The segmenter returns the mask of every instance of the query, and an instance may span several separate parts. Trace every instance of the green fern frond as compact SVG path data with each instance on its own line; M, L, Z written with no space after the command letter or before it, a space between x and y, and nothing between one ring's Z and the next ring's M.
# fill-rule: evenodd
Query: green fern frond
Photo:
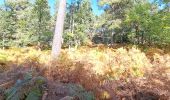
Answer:
M24 75L24 79L22 80L18 79L13 87L5 91L6 100L24 100L22 99L27 100L39 100L42 94L42 89L40 88L44 83L45 85L46 80L45 82L45 78L41 77L42 76L33 77L32 72L28 72Z

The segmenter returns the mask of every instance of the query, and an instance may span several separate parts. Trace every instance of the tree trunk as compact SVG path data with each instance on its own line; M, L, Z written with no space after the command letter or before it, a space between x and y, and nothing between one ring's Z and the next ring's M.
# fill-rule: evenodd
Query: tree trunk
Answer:
M111 45L113 45L114 41L113 42L114 32L112 32L111 37Z
M3 51L5 48L5 33L3 33L3 41L2 43L3 47Z
M137 39L137 44L140 44L140 39L139 28L138 24L135 24L136 35Z
M143 46L144 43L144 32L142 32L141 42Z
M52 59L56 59L58 56L61 50L62 38L62 36L64 24L65 11L66 7L66 0L60 0L59 8L56 22L55 31L53 39L52 50L52 54L51 52L52 58Z

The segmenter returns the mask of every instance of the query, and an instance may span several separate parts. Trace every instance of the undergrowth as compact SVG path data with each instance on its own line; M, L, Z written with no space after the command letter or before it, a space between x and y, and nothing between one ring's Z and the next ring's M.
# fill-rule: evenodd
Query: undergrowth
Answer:
M0 70L2 74L1 77L8 71L9 73L17 68L34 68L37 70L46 70L40 75L48 80L49 76L52 81L48 82L47 88L49 88L46 98L52 98L48 100L56 98L60 99L65 97L72 98L83 98L85 99L80 100L92 100L95 98L95 100L123 100L136 100L144 95L147 98L143 100L147 100L151 97L160 98L158 99L162 100L170 98L169 94L170 92L168 85L170 82L170 56L159 49L153 48L149 48L146 50L142 51L136 47L131 46L129 47L111 48L100 45L96 47L85 47L66 49L62 50L60 55L58 59L54 62L50 62L50 51L38 51L34 49L30 48L26 48L22 49L14 48L6 50L0 50ZM17 96L23 98L29 97L29 95L34 95L37 93L40 98L43 97L43 90L39 90L32 84L24 86L24 81L28 81L25 83L29 83L40 76L37 76L28 80L24 78L21 81L17 78L12 86L7 88L8 92L5 88L4 97L5 95L8 100L12 100L10 95L16 95L16 93L21 93L18 91L23 91L24 96ZM59 93L58 96L49 93L53 92L57 93L58 89L61 91L67 91L67 89L75 93L74 95L66 94L69 92L63 93ZM77 85L81 87L81 88L71 90L66 87L77 87ZM90 99L86 99L82 96L88 94ZM20 85L17 88L21 88L16 90L16 87L19 80ZM0 82L1 84L5 82L2 77ZM79 97L79 91L87 91L82 93ZM23 88L29 87L29 90L22 90ZM23 74L25 75L28 70ZM60 88L64 86L66 88ZM77 84L76 86L73 85Z

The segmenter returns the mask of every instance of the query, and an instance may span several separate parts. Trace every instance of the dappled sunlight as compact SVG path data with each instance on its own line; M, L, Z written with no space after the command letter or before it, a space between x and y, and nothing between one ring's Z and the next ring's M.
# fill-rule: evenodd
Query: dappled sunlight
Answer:
M12 48L10 49L2 50L2 49L0 50L1 58L2 60L0 61L6 60L4 61L6 61L15 63L19 65L25 62L26 61L33 61L37 62L36 61L40 63L48 63L48 62L50 59L50 54L49 56L50 52L48 51L37 51L36 49L30 48L22 48L24 49L16 48Z
M0 100L170 100L170 18L170 4L169 0L0 0Z
M59 90L52 89L52 87L57 89L57 84L63 86L70 83L79 84L83 86L86 90L94 93L95 98L101 100L101 99L130 98L138 98L143 95L147 98L169 98L169 89L168 85L170 82L170 56L167 54L161 55L156 53L151 57L147 55L136 47L123 47L115 49L100 46L92 48L83 46L85 47L66 49L62 50L60 55L57 60L51 62L50 51L39 51L32 48L14 49L0 50L0 60L1 68L2 72L1 77L3 77L0 82L4 83L12 81L9 85L3 86L8 88L18 80L18 75L23 75L34 68L34 73L40 73L38 74L33 74L33 77L39 75L45 77L49 80L53 81L52 83L48 83L50 89L49 92L55 91L57 92ZM55 97L52 93L48 98ZM12 80L14 76L16 80ZM9 71L5 74L8 69ZM81 96L85 94L81 94Z
M60 60L61 58L63 62L64 60L66 65L67 61L70 65L70 60L74 61L78 61L92 64L91 70L92 68L93 73L103 75L109 74L116 78L124 73L125 74L132 74L128 77L139 76L143 76L145 67L146 68L148 68L148 69L152 67L152 64L151 64L149 59L145 56L145 54L136 48L134 47L128 50L124 48L119 48L114 50L107 48L104 47L99 49L100 48L83 48L85 47L74 50L66 50L65 53L61 53L61 55ZM67 59L66 57L67 55ZM127 72L129 73L126 73Z

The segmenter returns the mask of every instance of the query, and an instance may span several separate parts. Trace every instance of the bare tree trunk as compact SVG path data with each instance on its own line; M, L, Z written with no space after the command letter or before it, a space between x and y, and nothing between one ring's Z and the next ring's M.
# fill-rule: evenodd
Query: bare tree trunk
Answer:
M114 41L114 34L116 33L112 32L111 37L111 45L113 45Z
M144 31L142 34L141 40L142 46L144 43Z
M56 22L55 31L53 39L52 50L52 54L51 52L52 58L52 59L56 59L58 56L61 50L62 38L62 36L64 24L65 11L66 7L66 0L60 0L59 8Z
M135 24L135 27L137 39L137 43L140 44L140 39L139 28L138 24Z
M5 48L5 34L4 32L2 38L3 36L3 42L2 43L3 47L3 51Z

